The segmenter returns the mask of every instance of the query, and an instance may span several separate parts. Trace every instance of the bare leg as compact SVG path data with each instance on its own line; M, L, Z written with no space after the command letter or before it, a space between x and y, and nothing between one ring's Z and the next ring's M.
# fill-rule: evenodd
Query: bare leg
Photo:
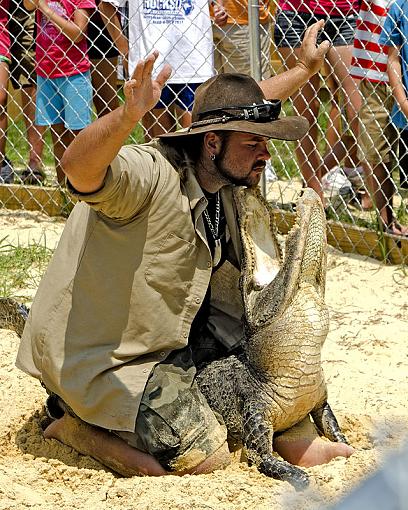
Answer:
M177 120L176 115L165 109L154 108L154 109L146 113L142 120L143 125L146 131L145 136L146 143L147 142L161 134L169 132L175 131L177 127Z
M373 192L376 209L384 226L390 229L390 233L397 235L408 235L408 227L396 224L392 207L392 203L394 192L394 185L391 177L391 173L385 163L383 163L376 166L373 170L373 175L372 179L374 192Z
M373 207L373 200L376 200L374 195L375 191L375 179L373 176L373 172L370 166L367 162L361 162L362 168L363 166L366 188L366 190L362 197L361 202L363 209L368 210Z
M130 446L122 439L107 431L90 425L66 413L62 418L51 423L44 432L44 437L48 439L54 438L83 454L93 457L109 468L125 476L143 475L158 476L169 474L177 475L209 473L217 469L221 469L230 463L230 455L226 444L196 467L184 472L167 472L154 457Z
M327 55L328 61L333 74L333 78L337 84L344 100L345 108L352 139L350 140L344 139L344 136L340 141L341 147L337 147L337 143L333 148L333 152L337 155L337 163L350 153L356 153L357 145L357 139L360 127L358 113L361 107L361 95L359 90L357 81L349 75L349 68L351 63L352 51L352 46L337 46L330 49ZM325 161L326 165L326 171L331 168L329 161Z
M321 166L318 170L318 172L321 177L327 173L331 169L336 166L340 164L340 163L344 158L347 154L347 149L344 142L341 137L335 144L335 145L330 148L324 157Z
M329 50L327 57L333 70L334 76L343 94L346 112L348 121L352 135L356 138L359 130L359 122L358 113L361 107L361 95L359 90L357 81L349 75L349 68L351 63L352 51L352 46L340 46L338 47L334 47Z
M296 152L297 157L302 175L306 185L314 189L323 200L322 190L320 181L321 177L319 170L321 166L321 157L317 147L319 130L317 120L320 104L317 97L317 93L319 86L319 77L315 74L306 85L302 87L293 99L293 104L296 114L304 116L308 119L310 126L308 133L300 140ZM297 62L297 56L298 50L294 50L289 48L280 48L279 51L286 68L293 68Z
M117 76L116 72L117 64L117 57L106 59L96 59L92 60L91 77L94 94L93 99L98 118L112 111L118 107L117 82Z
M186 128L190 126L191 125L191 121L192 115L191 117L191 112L184 110L178 107L176 107L177 116L179 121L179 123L182 128Z
M60 163L63 155L66 149L72 141L74 137L79 131L71 131L66 128L63 124L54 124L51 128L51 132L54 148L54 153L55 165L57 176L58 182L61 186L65 186L65 175L61 167Z
M327 83L326 87L329 92L331 96L329 117L327 129L325 137L326 145L327 149L326 152L330 153L332 148L340 141L341 137L341 111L339 106L336 92L337 86L334 79L327 77L326 81Z
M315 426L308 417L301 422L282 434L274 438L274 450L285 460L301 467L310 467L330 462L333 458L341 456L346 458L352 455L355 450L350 446L343 443L332 442L319 436Z
M44 138L45 127L41 126L35 126L35 112L36 90L36 86L33 85L29 87L22 87L21 92L22 106L27 135L27 139L29 146L29 159L28 166L32 169L40 169L42 166L42 155L44 143Z

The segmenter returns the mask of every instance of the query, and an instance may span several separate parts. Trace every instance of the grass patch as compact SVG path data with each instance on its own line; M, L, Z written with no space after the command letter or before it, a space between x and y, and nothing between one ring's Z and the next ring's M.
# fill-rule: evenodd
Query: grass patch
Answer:
M0 240L0 297L10 297L17 298L21 300L28 300L27 289L36 289L54 251L41 244L34 242L26 246L14 245L7 242L7 237Z
M9 122L7 133L7 139L6 154L15 167L20 168L25 168L27 164L29 155L29 149L26 137L25 125L22 116L20 116L13 122ZM53 148L51 135L48 129L45 134L45 140L43 154L43 164L50 167L54 165Z
M395 211L396 217L399 222L404 225L408 225L408 209L407 202L406 200L402 200L399 206Z

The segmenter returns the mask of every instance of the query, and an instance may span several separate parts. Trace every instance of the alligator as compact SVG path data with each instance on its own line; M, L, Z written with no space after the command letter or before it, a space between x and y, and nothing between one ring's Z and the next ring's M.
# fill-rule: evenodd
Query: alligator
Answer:
M21 336L28 316L29 310L25 305L19 303L13 299L4 297L0 299L0 328L14 330L20 338Z
M329 329L328 309L324 301L327 247L325 214L319 196L307 187L296 204L296 222L287 235L283 260L275 232L271 208L256 188L236 188L234 196L239 214L239 228L243 251L243 258L239 283L244 309L244 338L241 352L209 363L197 375L198 384L213 410L221 415L227 428L230 442L244 446L249 464L255 464L260 472L276 479L287 481L299 490L308 486L309 480L307 473L298 467L276 457L273 453L273 434L287 430L310 415L320 433L332 441L347 443L327 400L327 390L321 363L321 350Z
M298 489L305 488L309 482L307 472L273 456L273 433L287 430L310 415L321 434L333 441L348 443L327 401L327 391L321 364L321 349L328 332L329 320L327 307L324 302L326 263L326 234L325 215L319 198L313 190L307 188L297 203L295 224L287 236L283 260L275 232L271 208L256 188L235 188L234 197L239 215L239 227L243 250L240 280L240 290L244 307L245 336L241 353L210 362L198 372L197 379L200 388L213 410L222 416L227 427L230 443L245 446L249 463L255 464L260 472L277 479L290 482ZM0 328L14 329L20 337L28 314L27 308L8 298L1 298L0 303Z

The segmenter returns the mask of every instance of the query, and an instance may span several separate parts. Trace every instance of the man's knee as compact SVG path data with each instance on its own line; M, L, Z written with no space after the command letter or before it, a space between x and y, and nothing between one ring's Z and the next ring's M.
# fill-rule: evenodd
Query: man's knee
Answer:
M207 474L217 470L226 468L231 462L231 455L226 441L222 446L203 461L196 466L188 469L181 472L171 473L174 474Z
M116 433L132 446L148 453L158 460L165 470L174 473L192 472L209 458L214 460L206 462L211 466L225 465L224 446L227 434L222 419L214 414L200 390L195 380L195 369L190 349L188 348L173 352L163 363L156 365L146 385L141 401L133 433L116 431Z

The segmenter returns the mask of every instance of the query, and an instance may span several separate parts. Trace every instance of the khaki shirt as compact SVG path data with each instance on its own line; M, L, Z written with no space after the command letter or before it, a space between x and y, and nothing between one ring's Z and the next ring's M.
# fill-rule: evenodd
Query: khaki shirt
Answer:
M16 364L19 368L43 381L46 387L57 394L85 421L109 429L133 432L141 396L151 369L171 351L187 345L191 324L205 296L212 273L212 261L206 238L202 212L208 203L192 171L188 172L185 181L181 182L179 174L152 144L124 146L109 168L102 188L95 193L78 196L82 201L75 206L68 220L55 253L39 286L22 338ZM232 347L239 339L240 329L236 326L243 310L237 310L232 320L234 327L229 327L228 316L217 303L212 326L216 336ZM231 243L239 261L240 247L231 188L224 188L221 194ZM236 337L225 338L225 331L237 330Z

